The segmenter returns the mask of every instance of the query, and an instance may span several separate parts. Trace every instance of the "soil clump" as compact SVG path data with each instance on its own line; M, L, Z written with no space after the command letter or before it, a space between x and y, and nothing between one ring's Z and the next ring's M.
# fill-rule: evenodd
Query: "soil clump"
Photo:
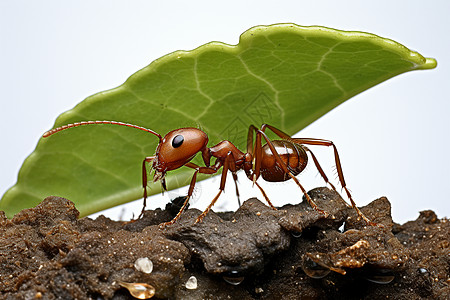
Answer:
M274 210L255 198L248 199L236 212L218 213L210 212L201 223L193 224L201 211L189 208L175 224L162 229L157 225L171 219L177 209L146 211L142 218L133 222L113 221L103 216L93 220L89 218L78 219L79 213L71 201L57 197L48 197L35 208L23 210L10 220L0 211L0 299L134 299L124 286L128 283L144 283L154 289L154 298L161 299L450 299L450 227L447 218L439 219L433 211L423 211L416 220L400 225L392 221L389 201L383 196L360 209L369 219L384 226L367 226L337 193L326 188L316 188L308 193L319 206L330 214L327 218L312 209L305 200L297 205L287 205ZM149 261L152 267L148 273L148 264L144 269L137 261Z

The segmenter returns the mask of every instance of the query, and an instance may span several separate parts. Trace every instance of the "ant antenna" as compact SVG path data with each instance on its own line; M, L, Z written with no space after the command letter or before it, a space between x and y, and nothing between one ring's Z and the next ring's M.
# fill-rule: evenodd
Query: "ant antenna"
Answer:
M162 139L161 135L149 129L139 126L127 123L115 121L81 121L83 122L79 122L71 124L64 125L60 127L55 128L46 132L43 134L43 138L49 137L50 136L56 133L66 129L75 127L87 125L102 124L116 125L125 126L129 127L134 128L148 132L158 137L161 143Z

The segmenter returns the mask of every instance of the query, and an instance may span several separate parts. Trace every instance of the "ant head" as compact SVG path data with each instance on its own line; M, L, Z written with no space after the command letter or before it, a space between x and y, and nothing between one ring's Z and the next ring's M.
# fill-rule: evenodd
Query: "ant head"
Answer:
M164 172L176 169L182 166L188 162L199 152L204 150L207 146L208 140L206 133L196 128L180 128L182 129L177 129L170 132L163 138L156 151L157 161L155 168L157 171Z

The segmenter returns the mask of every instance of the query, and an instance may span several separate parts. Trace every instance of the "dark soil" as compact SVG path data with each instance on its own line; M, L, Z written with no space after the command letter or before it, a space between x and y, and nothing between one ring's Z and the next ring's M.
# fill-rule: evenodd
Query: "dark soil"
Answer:
M193 224L200 211L188 209L174 225L161 229L157 225L171 219L176 209L146 211L143 218L131 223L117 222L102 216L94 220L87 218L77 219L79 214L71 201L56 197L48 197L35 208L23 210L10 220L0 211L0 299L133 299L129 291L118 283L147 283L155 288L155 298L170 299L450 299L450 227L447 219L438 219L433 211L423 211L417 220L401 225L392 222L389 201L385 198L378 199L361 209L367 216L385 227L369 226L359 219L353 209L347 207L338 194L325 188L318 188L308 192L318 205L332 215L327 218L313 210L305 201L298 205L287 205L275 211L254 198L247 201L234 213L209 213L202 223ZM153 264L153 271L147 274L135 268L135 260L146 256ZM197 279L197 287L187 288L186 283L192 275Z

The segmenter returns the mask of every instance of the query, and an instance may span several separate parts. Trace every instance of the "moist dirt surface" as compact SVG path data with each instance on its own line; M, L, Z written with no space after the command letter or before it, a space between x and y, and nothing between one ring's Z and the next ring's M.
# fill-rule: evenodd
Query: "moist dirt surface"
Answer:
M218 213L210 212L201 223L194 224L195 219L202 212L189 208L175 224L160 229L159 224L170 220L176 213L177 199L164 210L146 211L142 218L133 222L114 221L102 216L96 219L78 218L79 213L71 201L56 197L48 197L35 208L23 210L10 220L0 211L0 299L135 299L129 292L144 293L158 299L450 299L450 227L447 218L439 219L433 211L422 211L416 220L400 225L392 221L389 201L383 197L360 209L368 218L382 226L369 226L359 218L353 209L348 207L338 194L326 188L316 188L308 193L319 206L331 215L327 217L313 210L306 201L296 205L287 205L274 210L255 198L247 200L236 212ZM148 262L143 267L138 261Z

